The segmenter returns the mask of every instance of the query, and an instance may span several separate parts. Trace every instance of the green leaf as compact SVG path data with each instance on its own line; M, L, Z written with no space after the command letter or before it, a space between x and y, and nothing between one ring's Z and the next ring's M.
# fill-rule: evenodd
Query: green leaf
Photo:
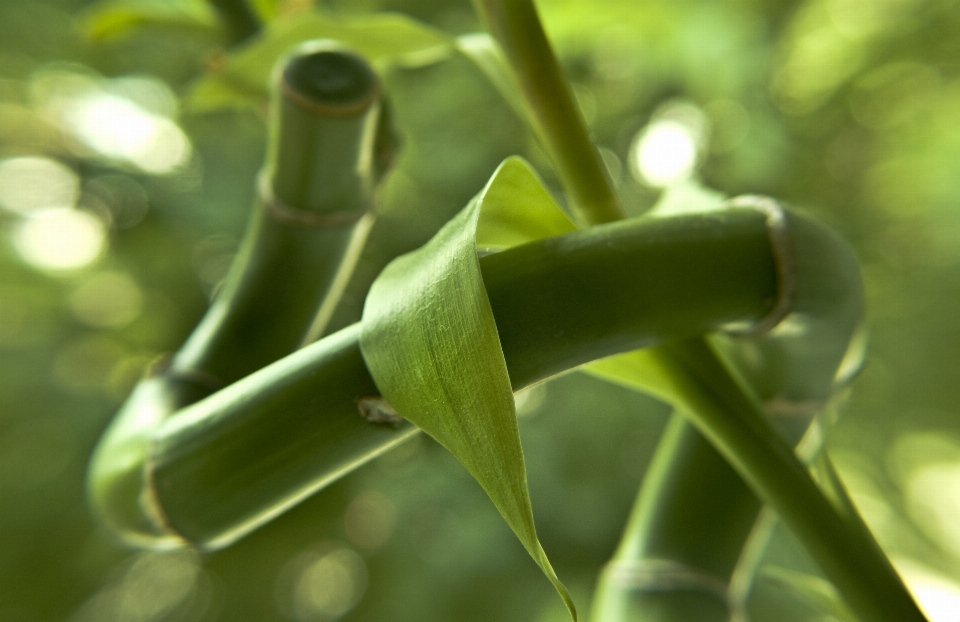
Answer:
M334 39L361 54L372 63L386 64L419 65L447 57L453 51L453 41L448 35L400 14L384 13L359 17L338 17L322 10L281 17L270 22L263 33L248 44L226 55L223 66L199 79L188 96L188 106L194 109L208 109L230 103L234 105L246 105L257 99L264 100L267 96L271 71L277 61L301 42L314 39ZM224 94L228 92L234 93L238 99L226 101L205 98L208 93Z
M527 113L521 97L518 84L514 75L495 40L487 33L480 32L459 36L456 40L456 48L476 65L520 118L527 120Z
M823 578L797 571L775 566L765 566L760 573L761 579L784 589L792 594L819 612L830 616L839 622L858 622L858 618L854 615L843 601L837 591L831 583Z
M576 612L567 590L558 579L536 535L511 386L490 304L484 287L477 254L477 241L481 233L485 244L498 247L573 230L574 226L561 212L527 163L518 158L509 158L498 168L486 188L422 248L391 262L374 283L365 303L361 341L362 354L381 393L398 412L425 431L455 455L481 486L561 596L575 620Z
M241 84L217 77L207 76L194 83L184 98L185 110L196 114L231 109L244 109L251 108L259 110L265 110L266 102L266 95L259 89L250 89Z
M266 22L270 21L276 16L278 9L278 0L250 0L250 4L261 21Z
M94 4L86 10L81 20L81 29L88 38L94 41L102 41L127 35L134 29L146 25L163 27L168 29L200 33L212 37L218 34L216 17L207 3L194 0L109 0Z
M602 359L583 366L581 370L588 374L618 385L654 396L678 408L685 404L683 394L677 390L668 370L663 367L658 357L653 351L645 349L632 351Z

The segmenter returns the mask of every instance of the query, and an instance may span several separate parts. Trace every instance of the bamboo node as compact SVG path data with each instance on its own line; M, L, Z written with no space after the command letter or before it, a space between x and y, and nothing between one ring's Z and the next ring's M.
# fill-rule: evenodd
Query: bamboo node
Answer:
M765 334L781 323L792 311L796 287L796 261L793 245L785 212L780 204L772 198L758 195L742 195L729 200L726 204L731 207L744 207L756 209L766 215L766 226L777 275L776 285L777 295L775 304L768 314L747 329L727 330L728 334L739 337L755 337Z
M647 558L638 560L613 560L607 566L605 572L607 579L616 587L633 591L644 592L694 591L716 596L730 607L727 582L707 572L672 560Z
M327 212L323 213L310 211L289 205L276 196L271 187L270 181L267 175L261 175L259 181L259 192L262 205L268 216L283 224L302 227L326 227L335 228L348 226L354 224L368 213L369 209L365 206L359 209Z

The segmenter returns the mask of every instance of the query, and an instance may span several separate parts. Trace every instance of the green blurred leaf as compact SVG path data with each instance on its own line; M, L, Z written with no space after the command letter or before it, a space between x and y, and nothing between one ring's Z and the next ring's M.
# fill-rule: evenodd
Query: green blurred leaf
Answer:
M81 20L82 31L90 40L101 41L128 35L133 29L143 26L157 26L173 30L198 32L207 35L215 35L219 32L215 15L207 3L194 0L107 0L91 5Z
M288 17L279 17L268 24L265 32L246 45L227 55L223 64L200 79L194 86L186 102L193 110L206 110L227 105L241 106L266 98L271 71L278 60L298 44L312 39L329 39L336 40L366 57L371 62L381 64L419 65L447 57L453 49L453 42L448 35L403 15L385 13L359 17L338 17L322 10ZM233 93L233 98L223 99L225 93Z
M251 6L262 21L267 22L274 18L277 13L279 1L277 0L250 0Z
M452 452L484 489L519 539L558 591L575 620L577 614L567 590L558 579L536 535L511 385L490 304L484 287L477 254L478 239L491 246L502 246L574 230L574 226L554 203L529 165L519 158L509 158L499 167L485 189L420 249L392 261L373 284L364 307L361 347L365 360L382 394L398 412L421 428Z
M817 611L830 616L839 622L858 622L858 618L849 610L832 584L823 578L797 571L777 566L766 566L761 570L760 578L789 592Z
M476 64L518 116L525 119L527 114L522 100L520 96L519 86L496 41L488 33L471 33L456 38L456 46L459 51Z
M194 83L185 99L185 106L191 113L198 113L213 112L218 110L246 108L263 108L266 103L264 94L258 90L246 88L242 85L223 79L206 77Z

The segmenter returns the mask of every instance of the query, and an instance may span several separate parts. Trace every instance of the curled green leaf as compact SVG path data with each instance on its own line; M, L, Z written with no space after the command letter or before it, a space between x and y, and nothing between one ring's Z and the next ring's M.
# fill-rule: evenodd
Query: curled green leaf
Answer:
M530 167L520 158L510 158L500 166L484 190L424 247L392 261L373 284L364 308L361 347L365 361L381 393L397 411L449 449L479 483L563 599L575 620L577 613L568 592L557 577L537 537L517 423L511 384L477 256L478 243L485 247L501 247L569 231L575 228L553 201Z

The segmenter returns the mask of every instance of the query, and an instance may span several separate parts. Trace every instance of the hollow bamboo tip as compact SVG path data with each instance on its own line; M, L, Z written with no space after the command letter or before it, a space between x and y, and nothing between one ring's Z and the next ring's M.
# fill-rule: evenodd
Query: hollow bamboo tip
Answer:
M379 99L379 80L370 65L360 56L347 50L325 46L320 49L309 50L298 53L289 59L282 71L280 83L283 95L306 112L320 116L355 116L363 114Z

